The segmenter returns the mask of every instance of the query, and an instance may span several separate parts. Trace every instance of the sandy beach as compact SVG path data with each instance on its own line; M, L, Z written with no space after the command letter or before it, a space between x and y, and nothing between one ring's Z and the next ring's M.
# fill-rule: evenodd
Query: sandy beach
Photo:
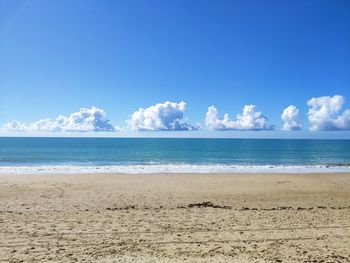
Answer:
M121 174L66 174L4 175L0 176L0 262L211 262L350 262L350 174L141 174L137 175Z

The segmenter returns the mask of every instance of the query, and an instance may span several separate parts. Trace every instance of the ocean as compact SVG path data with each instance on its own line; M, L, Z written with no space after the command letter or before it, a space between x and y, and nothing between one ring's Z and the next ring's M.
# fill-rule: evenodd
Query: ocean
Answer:
M2 137L0 141L0 173L117 173L253 173L278 173L337 172L350 172L350 140L317 140L295 139L198 139L132 138L8 138Z

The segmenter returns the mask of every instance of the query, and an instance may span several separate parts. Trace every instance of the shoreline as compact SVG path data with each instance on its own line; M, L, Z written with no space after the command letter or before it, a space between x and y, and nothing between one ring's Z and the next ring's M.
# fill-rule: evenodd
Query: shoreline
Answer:
M244 175L249 176L273 176L277 175L282 176L291 176L295 175L296 176L311 175L315 176L319 175L319 176L342 175L350 175L350 172L283 172L262 173L260 172L217 172L195 173L196 172L186 173L172 172L166 173L168 172L140 173L126 173L104 172L88 172L68 173L64 172L56 173L44 172L39 173L0 173L0 180L4 175L5 177L10 176L141 176L139 175L150 176L168 175L170 176L174 175L189 176L199 176L203 175L214 176L214 175L219 176L240 176Z
M350 173L350 165L332 165L328 164L322 165L236 165L214 164L196 165L198 164L144 164L138 165L134 164L132 165L100 165L96 166L86 165L45 165L23 166L0 166L0 174L108 174L172 174L176 173L189 174L256 174L279 174L281 173L290 174L331 173Z

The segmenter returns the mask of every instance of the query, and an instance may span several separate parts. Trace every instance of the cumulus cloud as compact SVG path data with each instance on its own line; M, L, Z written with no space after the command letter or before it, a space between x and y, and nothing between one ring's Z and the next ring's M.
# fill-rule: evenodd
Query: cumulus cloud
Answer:
M197 128L188 124L184 119L184 112L186 108L186 103L182 101L183 102L178 103L166 101L166 102L157 104L149 107L145 109L141 108L133 113L127 123L131 130L146 131L176 131L193 130L197 129Z
M231 120L228 114L226 113L223 118L220 118L217 108L214 106L210 106L206 114L205 123L206 127L212 130L270 130L275 127L268 125L268 121L267 117L262 114L262 112L256 110L256 105L245 105L243 109L243 113L236 116L237 119L235 121Z
M55 119L42 119L38 121L28 124L19 122L14 120L4 125L3 129L7 131L13 131L44 132L90 132L111 131L115 131L118 129L113 126L107 118L104 110L97 108L93 106L93 107L89 109L85 108L80 108L80 111L73 113L68 116L60 115Z
M26 125L15 120L14 120L12 121L11 121L7 123L3 126L3 129L10 131L25 131L27 127L26 126Z
M308 116L309 121L311 125L310 130L315 131L345 130L350 130L350 109L347 109L341 113L341 110L345 101L344 97L339 95L334 95L333 97L327 96L318 97L312 98L306 102L309 107Z
M299 119L299 110L296 106L292 105L289 106L283 110L281 117L282 120L284 121L283 130L301 130L302 126Z

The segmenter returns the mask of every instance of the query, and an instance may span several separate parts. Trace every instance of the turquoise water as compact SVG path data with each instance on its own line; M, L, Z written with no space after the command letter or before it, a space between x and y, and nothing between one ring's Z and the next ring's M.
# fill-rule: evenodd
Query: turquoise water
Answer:
M133 138L128 139L114 138L0 138L0 172L34 172L131 172L241 172L278 172L282 171L291 172L308 172L333 170L338 171L350 171L350 140L295 140L251 139L155 139Z

